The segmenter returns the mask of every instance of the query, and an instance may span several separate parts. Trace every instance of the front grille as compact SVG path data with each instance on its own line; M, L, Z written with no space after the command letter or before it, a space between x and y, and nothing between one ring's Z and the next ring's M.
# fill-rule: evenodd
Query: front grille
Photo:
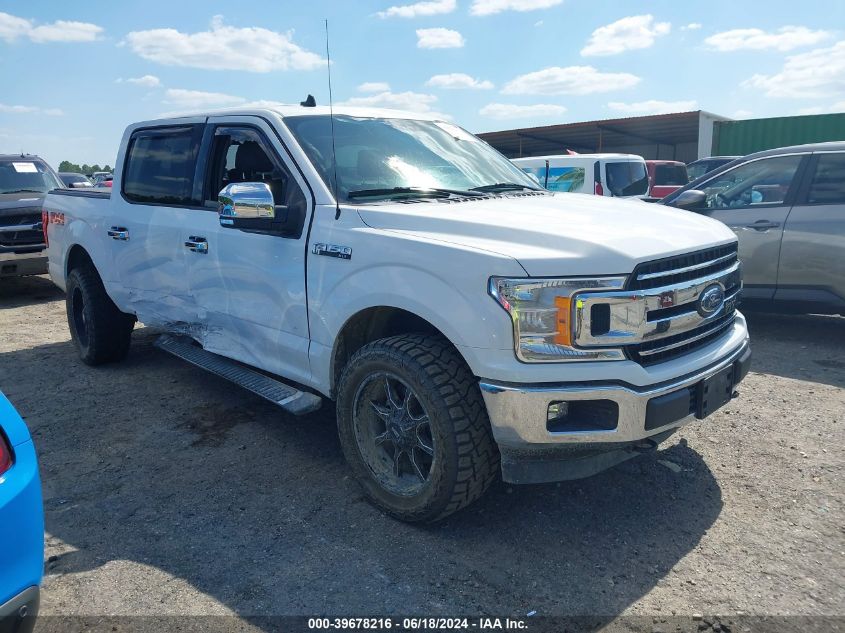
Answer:
M637 345L628 346L626 350L628 357L643 366L648 366L673 359L707 345L725 334L733 324L736 316L734 308L727 314L715 320L699 327L677 335L662 338Z
M730 267L737 259L737 242L730 244L644 263L637 266L630 278L627 288L631 290L638 290L664 287L703 277Z
M23 214L0 217L0 246L7 247L18 247L23 248L37 246L43 244L43 233L40 225L41 221L41 217L40 213L27 213ZM38 229L31 228L38 223ZM21 230L14 230L20 225Z
M651 339L625 347L628 357L644 366L652 365L679 357L709 344L727 333L734 322L741 291L741 275L738 267L734 272L721 278L725 296L725 302L721 314L716 313L713 318L704 321L696 327L680 333ZM642 290L672 288L678 285L727 271L737 264L737 243L731 244L645 263L636 268L628 285L633 289ZM697 311L697 298L692 301L651 310L646 313L646 321L657 326L664 324L669 327L671 320Z

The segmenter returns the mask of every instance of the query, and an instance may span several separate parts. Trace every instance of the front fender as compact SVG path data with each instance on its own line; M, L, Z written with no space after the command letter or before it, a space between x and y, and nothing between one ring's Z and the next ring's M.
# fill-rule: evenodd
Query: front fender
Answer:
M357 267L344 270L335 259L309 255L309 320L311 331L311 362L316 381L322 385L330 385L332 352L339 332L348 321L363 310L379 307L398 308L412 313L429 322L456 346L476 375L481 373L476 349L514 349L511 319L487 292L488 278L493 275L525 275L519 264L510 258L480 254L476 251L421 241L402 249L395 237L383 249L370 243L362 255ZM380 253L403 252L406 256L404 262L376 262Z

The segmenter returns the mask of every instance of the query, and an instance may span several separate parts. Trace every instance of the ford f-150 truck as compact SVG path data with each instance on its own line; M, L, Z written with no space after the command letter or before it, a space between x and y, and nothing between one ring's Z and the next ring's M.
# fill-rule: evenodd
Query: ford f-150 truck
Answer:
M507 482L530 483L585 477L653 448L687 421L707 416L730 399L749 368L750 352L745 320L737 308L742 283L735 236L724 224L681 210L622 200L545 191L495 150L456 125L423 115L364 109L282 106L219 111L131 124L122 138L112 192L60 190L47 195L44 212L51 278L66 291L69 330L84 363L99 364L126 357L135 320L164 331L156 345L299 414L315 410L325 399L336 403L338 432L346 459L369 499L393 516L410 521L432 521L456 511L480 497L499 471Z
M16 155L0 155L0 279L4 278L31 275L47 274L47 263L42 226L42 202L47 191L64 185L54 171L38 156L20 154Z

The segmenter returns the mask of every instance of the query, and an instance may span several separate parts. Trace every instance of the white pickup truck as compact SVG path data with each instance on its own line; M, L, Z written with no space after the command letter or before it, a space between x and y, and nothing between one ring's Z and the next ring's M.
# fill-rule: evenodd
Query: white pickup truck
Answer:
M735 235L721 223L688 212L639 202L547 192L484 142L451 123L401 112L317 107L281 107L229 110L132 124L123 135L112 191L53 190L44 203L50 275L66 291L69 328L84 363L99 364L126 357L135 320L163 331L158 346L302 415L317 408L324 399L336 402L338 429L345 456L370 500L389 513L407 521L436 521L478 499L498 473L512 483L533 483L585 477L653 448L686 422L707 416L735 395L735 387L748 371L750 351L745 320L736 308L742 284Z

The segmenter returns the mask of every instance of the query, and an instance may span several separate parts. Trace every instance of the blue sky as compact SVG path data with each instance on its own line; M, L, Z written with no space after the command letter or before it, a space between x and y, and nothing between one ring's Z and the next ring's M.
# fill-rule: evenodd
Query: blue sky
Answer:
M825 0L785 1L710 0L706 2L597 0L312 0L304 2L254 0L246 5L215 0L43 2L3 2L0 9L0 152L37 152L55 166L62 160L113 165L122 130L129 123L169 112L261 101L298 102L311 92L319 103L327 103L324 18L329 18L335 102L435 111L474 132L544 124L697 109L737 118L845 111L845 2Z

